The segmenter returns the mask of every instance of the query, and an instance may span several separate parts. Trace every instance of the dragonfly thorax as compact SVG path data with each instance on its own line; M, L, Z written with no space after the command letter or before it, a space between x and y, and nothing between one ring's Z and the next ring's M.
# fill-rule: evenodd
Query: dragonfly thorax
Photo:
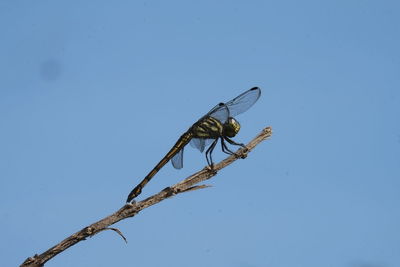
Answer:
M223 128L223 135L227 136L228 137L232 137L236 136L236 135L239 131L241 126L240 125L238 121L232 117L229 117L227 121L224 123Z
M207 139L214 139L219 137L223 134L223 130L224 126L219 120L212 117L207 117L200 120L193 125L190 129L192 133L194 138Z

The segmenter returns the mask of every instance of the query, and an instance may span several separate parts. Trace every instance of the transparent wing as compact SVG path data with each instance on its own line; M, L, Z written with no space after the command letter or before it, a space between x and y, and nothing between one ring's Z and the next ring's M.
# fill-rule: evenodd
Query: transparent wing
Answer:
M192 138L190 142L190 144L193 148L197 148L200 152L203 152L205 147L205 139L196 138Z
M258 100L261 94L261 89L257 87L253 87L228 102L225 103L225 104L229 111L229 117L233 117L246 111Z
M179 169L183 168L183 154L184 148L182 148L171 160L172 164L175 169Z
M246 111L258 100L261 94L261 90L257 87L253 87L231 100L225 103L220 103L217 105L206 114L206 116L210 116L219 120L220 122L225 123L228 117L233 117Z
M229 116L229 110L226 105L227 104L221 103L220 103L217 105L206 114L206 116L210 116L218 120L222 123L225 123Z
M192 140L191 138L190 145L193 147L197 149L201 152L203 152L205 148L206 147L215 139L209 139L193 138Z

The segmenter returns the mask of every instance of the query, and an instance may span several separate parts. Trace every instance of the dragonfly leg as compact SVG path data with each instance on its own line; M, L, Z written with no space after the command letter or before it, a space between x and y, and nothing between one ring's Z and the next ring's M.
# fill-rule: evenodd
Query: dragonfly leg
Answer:
M233 145L240 146L244 149L244 153L242 157L240 158L246 158L247 155L246 154L248 150L246 146L245 145L241 143L237 143L231 139L225 136L224 135L224 139L229 143ZM235 152L234 154L236 154Z
M231 139L226 136L224 136L224 139L229 143L233 145L240 146L244 148L246 148L244 144L240 143L237 143Z
M218 137L217 139L215 139L211 145L207 150L205 154L206 154L206 159L209 166L213 169L213 164L214 166L212 159L212 155L211 155L218 141Z
M229 155L233 155L235 153L231 151L227 146L223 138L221 136L221 147L223 152Z

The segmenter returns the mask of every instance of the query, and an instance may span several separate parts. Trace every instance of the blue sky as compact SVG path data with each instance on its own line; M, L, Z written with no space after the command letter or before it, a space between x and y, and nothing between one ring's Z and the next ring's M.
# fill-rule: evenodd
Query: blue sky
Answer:
M400 265L400 179L400 75L399 4L395 1L120 1L4 1L0 1L0 28L2 35L0 46L0 204L2 236L0 246L5 267L18 265L27 257L42 252L83 227L111 213L123 205L128 193L165 154L184 131L218 102L225 101L254 86L262 87L262 97L251 109L237 117L243 128L234 140L245 143L270 124L274 130L273 138L259 145L246 159L234 163L209 182L211 188L177 196L116 225L128 239L127 245L113 231L104 232L73 247L50 261L46 266L218 266L253 267L257 266L292 267L344 266L349 267L387 267ZM185 151L184 169L177 171L167 164L143 191L143 197L155 193L205 166L205 157L189 147ZM220 160L224 156L218 150L214 156Z

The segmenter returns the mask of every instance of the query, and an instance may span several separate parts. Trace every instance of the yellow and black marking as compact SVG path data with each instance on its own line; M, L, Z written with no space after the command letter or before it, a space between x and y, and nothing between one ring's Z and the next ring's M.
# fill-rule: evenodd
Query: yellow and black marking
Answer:
M189 130L193 133L193 137L198 138L209 139L213 139L217 138L221 136L223 132L223 124L218 120L212 117L207 117L194 124L193 127Z
M232 137L236 136L236 135L240 130L241 127L239 123L236 119L232 118L228 118L228 120L224 123L223 127L224 131L223 132L223 136Z
M149 173L131 192L128 196L127 201L128 202L130 202L135 198L141 193L142 189L154 176L167 162L177 154L180 150L184 148L184 146L188 144L193 137L193 133L189 131L188 131L180 137L173 147L171 149L164 157Z

